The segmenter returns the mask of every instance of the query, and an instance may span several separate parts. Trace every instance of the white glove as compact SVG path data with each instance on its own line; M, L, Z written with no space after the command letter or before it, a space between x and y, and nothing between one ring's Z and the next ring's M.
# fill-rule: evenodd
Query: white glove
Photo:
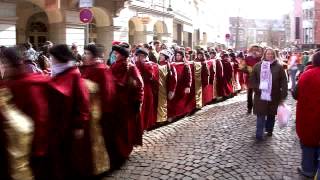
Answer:
M184 94L189 94L190 92L190 88L185 88L184 92L186 93Z
M77 129L74 131L74 135L76 139L80 139L83 138L84 134L84 130L82 129Z
M174 92L173 91L169 91L168 95L168 99L171 100L174 98Z

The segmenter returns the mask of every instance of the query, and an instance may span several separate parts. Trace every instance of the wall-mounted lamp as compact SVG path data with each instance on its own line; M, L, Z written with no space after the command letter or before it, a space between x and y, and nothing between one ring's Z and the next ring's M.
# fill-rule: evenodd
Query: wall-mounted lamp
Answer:
M173 11L172 7L171 6L171 0L169 0L169 8L168 6L167 11Z

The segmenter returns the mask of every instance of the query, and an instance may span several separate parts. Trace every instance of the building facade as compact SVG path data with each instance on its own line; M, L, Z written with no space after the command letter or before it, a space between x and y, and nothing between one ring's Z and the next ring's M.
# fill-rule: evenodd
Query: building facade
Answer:
M54 43L65 43L69 45L76 42L81 48L85 43L94 42L102 44L109 50L113 40L130 42L130 44L143 43L149 42L153 40L159 40L166 43L174 43L183 46L208 45L208 33L213 32L210 28L210 23L203 21L206 17L206 12L203 8L206 6L207 0L181 0L177 1L165 0L95 0L91 9L94 17L90 24L85 24L80 21L79 14L80 10L79 5L79 0L0 0L0 45L11 46L29 41L33 44L35 48L41 47L44 42L48 40Z
M295 0L294 6L294 10L291 16L292 28L292 39L296 45L300 48L307 49L312 48L316 48L320 47L320 29L319 31L320 26L319 22L320 18L320 0Z
M247 19L239 17L229 17L231 37L230 45L238 50L241 50L245 49L252 44L259 44L266 45L272 47L282 48L286 46L286 36L285 25L282 20L263 20Z

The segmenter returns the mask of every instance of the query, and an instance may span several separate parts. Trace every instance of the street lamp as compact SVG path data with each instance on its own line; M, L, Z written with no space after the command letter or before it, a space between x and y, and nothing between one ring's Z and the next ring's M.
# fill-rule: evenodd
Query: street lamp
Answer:
M168 12L172 11L173 11L173 10L171 6L171 0L169 0L169 8L168 6L167 11L170 11Z

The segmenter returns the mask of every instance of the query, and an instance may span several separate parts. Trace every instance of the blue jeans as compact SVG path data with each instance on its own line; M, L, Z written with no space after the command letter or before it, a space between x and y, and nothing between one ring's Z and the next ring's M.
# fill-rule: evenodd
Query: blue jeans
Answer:
M317 170L318 170L319 173L320 167L320 162L319 164L320 158L320 147L308 147L304 145L301 143L302 154L302 158L301 167L303 171L303 174L309 176L314 176ZM317 178L320 179L320 177Z
M257 119L256 132L256 138L258 139L262 139L264 134L264 130L265 130L269 133L272 133L274 128L275 120L275 116L273 115L257 115Z
M295 88L296 84L296 75L298 71L298 69L290 69L289 71L292 85L291 86L291 90L293 90Z

